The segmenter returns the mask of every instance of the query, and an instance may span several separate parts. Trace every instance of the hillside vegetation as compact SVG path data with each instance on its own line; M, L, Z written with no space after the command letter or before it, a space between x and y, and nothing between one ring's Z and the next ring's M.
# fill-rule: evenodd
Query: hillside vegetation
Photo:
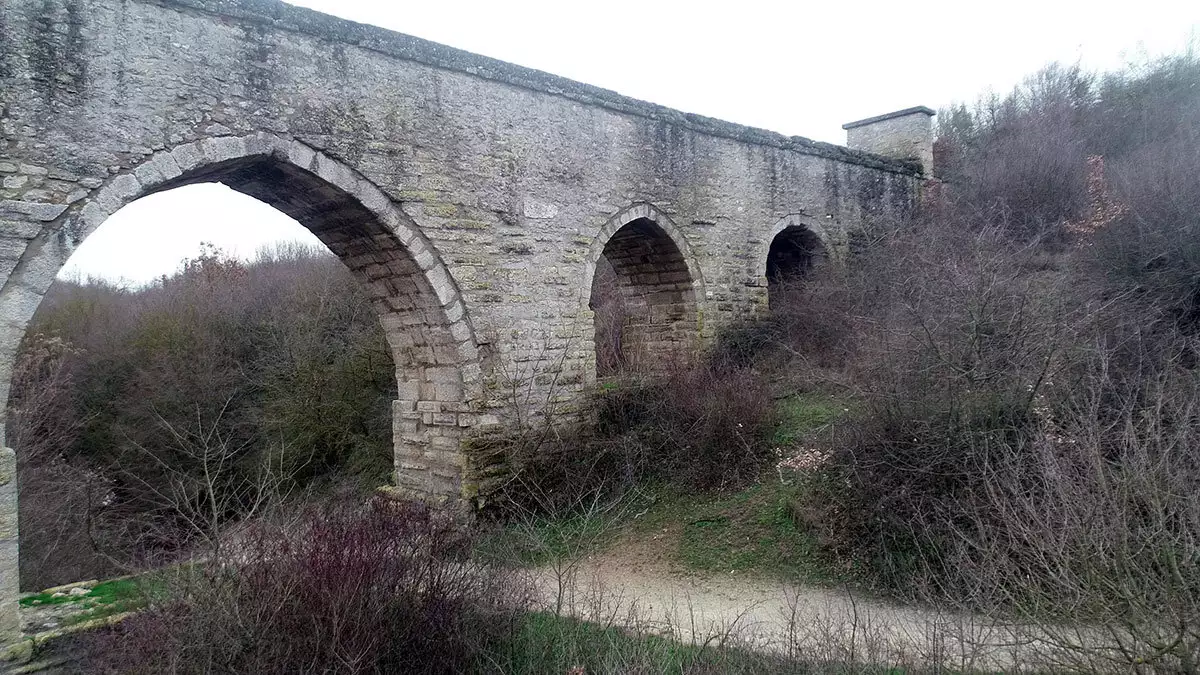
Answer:
M664 376L622 371L591 393L582 429L525 428L487 441L512 469L511 479L488 494L478 529L531 535L537 547L492 534L487 547L424 509L395 505L347 506L332 486L378 483L389 467L392 367L372 309L332 258L287 250L245 265L209 253L187 263L177 275L137 292L96 284L59 284L37 316L22 353L9 412L12 441L22 458L22 573L39 585L99 574L115 562L152 561L205 542L226 565L191 567L178 592L86 646L97 667L136 672L764 672L856 669L858 663L803 663L745 655L718 639L696 648L514 609L529 590L511 576L514 567L611 541L604 528L646 517L652 528L682 517L681 554L694 571L755 568L808 582L847 583L896 600L1037 627L1064 670L1200 672L1200 56L1189 52L1103 75L1056 65L1042 70L1012 92L943 110L938 120L937 175L919 212L905 222L874 221L855 235L848 265L819 265L775 297L770 317L728 330L700 364ZM217 534L241 522L251 545L229 558ZM271 507L302 494L318 495L283 527ZM138 659L118 657L134 644Z
M21 489L21 580L28 590L152 565L211 541L230 524L283 497L340 489L372 489L387 481L391 465L391 402L395 397L394 367L374 310L344 266L327 252L292 247L265 252L254 262L242 263L210 249L183 263L178 273L140 289L123 289L100 281L55 283L29 328L15 372L7 438L18 450Z

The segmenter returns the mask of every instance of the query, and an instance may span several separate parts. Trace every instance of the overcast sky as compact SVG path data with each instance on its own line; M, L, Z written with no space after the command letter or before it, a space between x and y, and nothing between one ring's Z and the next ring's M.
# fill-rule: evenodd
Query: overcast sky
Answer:
M297 4L575 79L685 111L835 143L844 143L842 123L918 104L938 108L954 101L972 100L987 89L1002 93L1048 62L1061 61L1104 71L1182 49L1200 34L1200 2L1193 0L1128 0L975 2L971 0L822 2L747 0L716 2L640 0L543 1L453 0L402 2L391 0L294 0ZM218 185L195 185L141 199L115 214L73 254L63 275L98 276L137 284L171 272L206 240L236 255L251 256L262 245L285 238L317 242L304 228L269 207Z

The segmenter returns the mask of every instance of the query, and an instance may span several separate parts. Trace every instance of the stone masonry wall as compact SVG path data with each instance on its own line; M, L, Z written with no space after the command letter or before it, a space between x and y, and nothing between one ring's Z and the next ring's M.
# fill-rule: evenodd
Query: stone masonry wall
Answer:
M844 248L849 233L874 218L904 213L915 203L919 177L910 165L862 152L681 113L579 83L269 0L5 0L0 15L0 397L6 401L12 358L40 299L73 249L113 211L145 194L192 182L219 180L284 210L314 230L372 291L396 359L401 396L394 407L398 485L425 497L455 499L463 492L460 444L464 436L550 406L569 406L595 376L589 294L596 261L611 235L636 218L648 218L672 238L690 275L689 325L699 345L731 322L763 311L766 303L765 257L772 237L788 222L818 230L832 252ZM0 527L0 602L10 603L15 573L6 556L15 549L15 529ZM0 634L13 630L13 615L0 604ZM672 285L681 267L668 263ZM5 511L0 524L16 521Z
M15 453L12 449L0 447L0 654L8 638L17 632L18 592L18 544L16 461Z
M668 372L672 366L688 362L696 345L697 319L695 311L695 297L686 263L677 247L650 219L642 218L626 224L607 241L603 254L613 268L617 288L627 315L622 334L627 347L623 352L623 362L643 372Z
M932 118L935 113L932 109L919 106L842 125L847 132L848 147L896 159L913 161L926 174L931 173L933 166L933 141Z

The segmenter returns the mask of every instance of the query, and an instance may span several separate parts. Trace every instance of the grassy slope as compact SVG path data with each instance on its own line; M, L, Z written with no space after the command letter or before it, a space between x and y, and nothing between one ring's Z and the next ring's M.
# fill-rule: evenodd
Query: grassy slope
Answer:
M789 514L790 489L771 476L763 482L737 492L720 494L688 493L672 489L666 492L639 518L626 529L626 536L637 538L660 532L666 533L664 558L686 570L701 573L751 572L804 583L826 583L838 580L838 575L820 558L815 541L805 532L796 527Z
M740 572L759 574L801 583L826 584L844 581L847 573L820 557L815 538L795 525L789 504L796 489L772 468L754 485L733 492L696 492L669 485L650 486L603 513L562 518L540 518L512 526L488 538L482 547L484 553L501 557L515 553L521 564L536 566L547 562L614 545L648 548L651 538L659 560L669 566L701 574ZM800 446L804 440L848 412L850 404L842 399L815 392L780 399L777 409L778 424L771 444L784 451Z

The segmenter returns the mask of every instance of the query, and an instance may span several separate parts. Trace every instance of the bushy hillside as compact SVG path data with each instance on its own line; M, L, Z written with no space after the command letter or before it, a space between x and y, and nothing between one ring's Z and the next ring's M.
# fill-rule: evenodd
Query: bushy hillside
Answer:
M391 357L373 308L347 270L329 253L293 247L264 252L255 262L241 263L211 249L184 263L178 273L140 289L124 290L100 281L55 283L29 329L15 377L8 434L21 459L22 581L34 588L94 576L117 565L168 554L214 533L271 498L348 482L373 487L386 482L391 464L390 401L394 399L395 381Z
M775 570L837 570L835 577L940 614L993 618L1024 647L1045 648L1059 671L1200 672L1200 56L1190 52L1103 75L1051 65L1012 92L940 112L934 181L919 212L905 222L875 221L855 235L847 264L818 265L772 296L771 315L726 332L704 359L672 373L638 372L620 356L621 303L597 312L609 338L600 348L604 376L573 427L536 423L471 440L469 451L503 469L481 503L502 529L515 521L553 552L596 537L594 524L634 503L655 528L678 511L691 518L692 556L780 561ZM154 559L202 541L282 495L329 485L340 475L370 486L387 474L393 370L373 313L337 260L303 251L282 251L245 265L209 252L185 264L179 274L136 292L94 283L58 286L31 327L15 376L9 435L22 458L23 576L34 584L101 573L110 560ZM668 642L666 661L591 646L587 632L544 628L542 615L524 613L504 558L485 558L442 513L377 501L370 507L325 504L282 528L264 518L249 525L259 553L187 570L187 588L93 645L98 663L121 663L124 645L146 645L142 673L203 656L195 672L237 668L371 672L390 668L541 671L604 672L763 672L762 662L730 662L725 644L696 656ZM812 664L778 660L778 672L810 672ZM316 654L281 648L291 639L321 646ZM666 485L676 501L663 507L652 493ZM305 546L293 546L289 527L303 527ZM766 517L737 512L767 505ZM265 611L285 597L288 611Z

